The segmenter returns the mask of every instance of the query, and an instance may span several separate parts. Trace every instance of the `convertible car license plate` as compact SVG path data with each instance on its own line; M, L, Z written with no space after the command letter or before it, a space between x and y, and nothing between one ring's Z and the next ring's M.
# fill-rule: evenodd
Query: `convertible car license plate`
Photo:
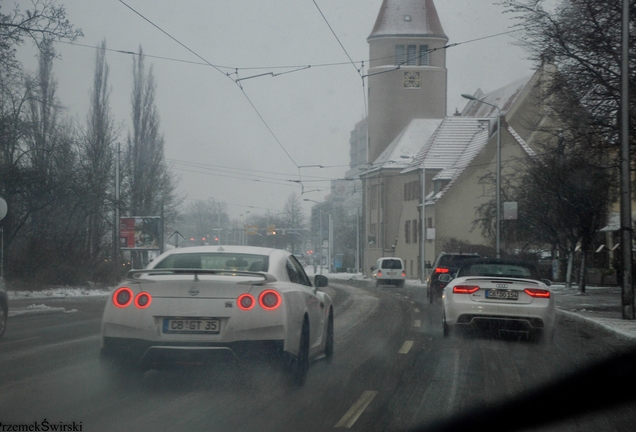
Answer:
M194 333L217 334L220 332L220 319L163 319L163 333L186 333L190 334Z
M519 294L517 291L501 290L492 289L490 290L486 290L485 297L491 299L498 299L513 300L517 300Z

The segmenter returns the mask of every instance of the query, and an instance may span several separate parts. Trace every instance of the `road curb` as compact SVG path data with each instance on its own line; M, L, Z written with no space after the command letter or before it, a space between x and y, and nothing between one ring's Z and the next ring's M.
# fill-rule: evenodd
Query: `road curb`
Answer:
M610 325L603 322L605 320L614 323L624 321L613 318L592 318L576 313L560 309L557 308L556 312L578 321L584 322L604 331L623 338L631 340L636 340L636 323L634 323L634 330L631 331L619 329L614 325Z

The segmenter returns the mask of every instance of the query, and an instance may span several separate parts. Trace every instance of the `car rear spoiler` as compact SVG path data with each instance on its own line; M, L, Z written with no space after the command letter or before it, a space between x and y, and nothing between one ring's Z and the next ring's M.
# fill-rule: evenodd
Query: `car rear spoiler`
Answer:
M165 269L151 269L129 270L126 276L128 280L133 280L137 282L150 282L151 280L142 279L141 275L145 274L149 276L158 275L194 275L194 280L197 281L200 274L211 275L250 276L260 277L264 280L255 282L251 281L238 282L238 284L245 285L261 285L277 281L277 279L272 275L268 273L262 272L216 269L185 269L167 268Z

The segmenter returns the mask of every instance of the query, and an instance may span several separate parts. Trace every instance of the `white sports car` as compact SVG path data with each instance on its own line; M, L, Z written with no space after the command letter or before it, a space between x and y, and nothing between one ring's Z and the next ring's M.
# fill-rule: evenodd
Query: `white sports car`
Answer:
M553 338L555 317L555 302L549 286L551 281L541 279L535 264L523 261L500 259L483 259L467 260L461 264L454 279L449 275L440 275L440 281L448 283L444 288L443 301L444 308L443 321L444 337L448 336L453 329L477 326L498 330L524 332L531 336L549 341Z
M316 275L313 285L300 264L292 254L284 250L238 246L204 246L173 249L159 256L145 270L131 270L126 280L114 290L105 307L102 323L101 355L105 360L147 369L159 367L165 363L239 361L250 359L273 359L284 364L297 384L303 384L309 364L314 359L332 356L334 344L332 300L327 294L316 289L328 285L326 276Z

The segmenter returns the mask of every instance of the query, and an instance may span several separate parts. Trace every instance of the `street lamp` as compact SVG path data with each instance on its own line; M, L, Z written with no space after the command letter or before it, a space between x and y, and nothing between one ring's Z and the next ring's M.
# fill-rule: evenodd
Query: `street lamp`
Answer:
M496 257L501 258L500 238L501 226L501 147L501 132L500 123L501 111L498 106L477 98L468 94L461 94L462 97L466 99L480 102L493 107L497 110L497 138L496 161Z

